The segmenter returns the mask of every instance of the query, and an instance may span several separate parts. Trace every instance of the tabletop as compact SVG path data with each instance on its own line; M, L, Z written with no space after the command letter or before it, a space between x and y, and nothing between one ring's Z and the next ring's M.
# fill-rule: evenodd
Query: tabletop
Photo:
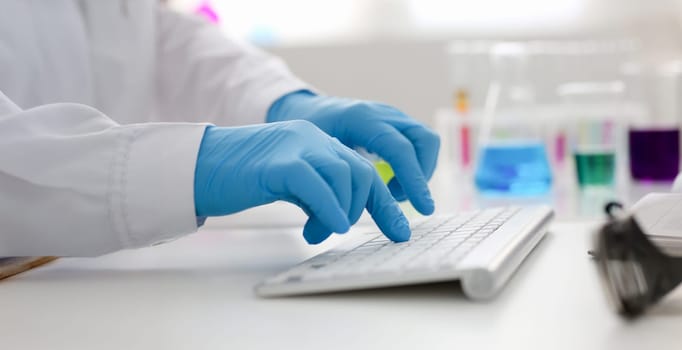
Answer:
M586 254L596 222L592 221L554 222L549 233L528 258L500 295L487 303L466 300L456 282L301 297L262 299L255 296L252 289L260 280L347 239L341 234L318 246L306 246L300 234L300 228L240 229L208 225L197 234L160 246L120 252L96 258L66 258L0 283L0 344L6 349L273 349L353 349L357 348L426 349L453 349L467 347L478 349L678 349L682 341L682 291L678 290L643 318L634 322L623 321L610 309L601 290L594 264Z

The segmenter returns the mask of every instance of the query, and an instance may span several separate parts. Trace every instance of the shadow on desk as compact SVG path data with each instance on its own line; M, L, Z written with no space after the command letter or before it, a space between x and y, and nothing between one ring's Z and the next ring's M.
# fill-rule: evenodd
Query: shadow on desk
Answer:
M252 291L252 287L261 279L254 279L252 272L241 270L236 271L227 267L225 269L217 268L197 270L180 268L174 269L163 268L134 270L130 269L63 269L52 271L44 271L32 275L29 281L21 282L37 285L52 285L57 284L64 286L72 283L78 284L82 287L106 285L115 289L120 288L132 292L140 288L166 290L171 287L175 290L200 289L211 289L217 293L221 293L226 297L234 292L241 294L252 294L253 299L265 302L292 301L302 302L306 301L317 302L345 300L349 301L362 299L366 301L377 300L393 300L400 299L413 300L418 299L441 300L467 300L463 293L459 282L455 281L392 287L309 295L274 298L258 298ZM11 279L6 282L11 283Z
M658 304L651 308L647 313L648 316L661 317L673 317L679 319L682 314L682 288L678 287L673 293L673 295L670 295L665 298Z
M309 299L318 301L327 299L332 300L342 299L346 300L361 299L365 300L390 298L394 300L403 297L411 300L416 299L457 299L462 300L466 298L463 293L459 281L448 281L443 282L413 285L399 286L369 289L318 294L277 298L284 300L286 299L295 300Z

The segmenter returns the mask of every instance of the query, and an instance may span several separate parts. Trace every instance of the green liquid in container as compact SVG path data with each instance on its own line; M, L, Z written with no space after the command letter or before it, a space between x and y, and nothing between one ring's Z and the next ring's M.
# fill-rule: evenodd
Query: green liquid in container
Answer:
M576 151L574 154L575 159L578 182L580 186L608 186L613 184L615 172L615 155L613 151L602 150L604 151Z

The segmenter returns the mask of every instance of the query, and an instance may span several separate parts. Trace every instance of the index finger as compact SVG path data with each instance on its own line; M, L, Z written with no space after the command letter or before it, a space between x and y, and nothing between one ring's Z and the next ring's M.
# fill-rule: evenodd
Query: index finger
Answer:
M417 157L421 166L421 169L424 175L427 179L431 178L436 167L440 145L440 138L437 134L421 124L419 124L400 130L412 143L415 149Z
M393 169L397 180L416 209L421 213L426 215L431 214L434 210L434 204L429 191L426 179L422 171L414 146L405 136L392 126L384 123L367 125L368 135L374 135L364 146L371 152L376 153L387 161Z
M409 240L411 235L411 231L409 227L409 223L397 203L388 190L379 176L375 173L366 206L368 211L379 228L384 234L388 238L395 242L403 242Z

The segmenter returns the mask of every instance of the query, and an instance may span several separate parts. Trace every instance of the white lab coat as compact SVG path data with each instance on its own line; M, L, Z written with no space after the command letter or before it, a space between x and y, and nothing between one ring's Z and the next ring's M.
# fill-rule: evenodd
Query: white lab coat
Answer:
M268 108L278 97L307 86L291 74L281 61L247 45L225 38L218 28L199 19L178 14L161 7L155 0L2 0L0 14L0 256L93 256L121 249L145 246L193 232L197 229L193 196L195 162L206 123L233 125L263 122Z

